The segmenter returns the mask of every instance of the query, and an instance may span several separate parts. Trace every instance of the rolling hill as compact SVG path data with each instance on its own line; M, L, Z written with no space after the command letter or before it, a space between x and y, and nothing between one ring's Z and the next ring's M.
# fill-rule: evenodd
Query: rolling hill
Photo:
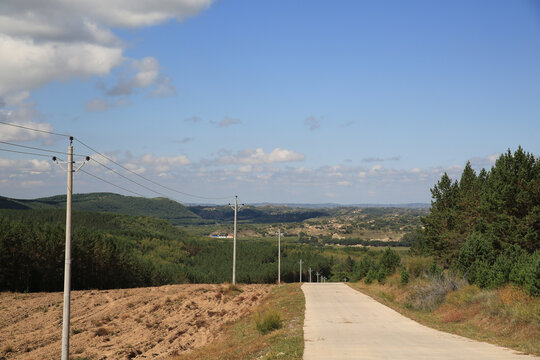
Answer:
M170 199L162 198L148 198L127 196L111 193L90 193L86 194L73 194L73 210L81 211L94 212L116 213L137 216L151 216L167 220L173 224L178 225L194 221L201 220L200 216L195 214L183 205ZM65 208L66 200L66 195L58 195L50 197L27 200L17 199L12 199L0 196L0 209L15 209L19 210L30 209L46 209Z

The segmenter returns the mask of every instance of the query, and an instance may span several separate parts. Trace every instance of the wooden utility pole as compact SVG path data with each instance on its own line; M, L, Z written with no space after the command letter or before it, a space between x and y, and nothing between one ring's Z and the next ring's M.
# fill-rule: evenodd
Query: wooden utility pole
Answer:
M300 268L300 283L302 283L302 259L299 260Z

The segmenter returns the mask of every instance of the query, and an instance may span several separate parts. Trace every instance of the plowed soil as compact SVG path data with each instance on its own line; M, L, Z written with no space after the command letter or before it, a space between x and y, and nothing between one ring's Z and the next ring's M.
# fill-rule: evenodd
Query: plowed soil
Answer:
M70 359L162 359L181 354L209 343L220 335L221 328L224 323L235 320L251 312L270 291L271 285L241 285L241 292L235 291L226 285L170 285L159 287L96 291L72 291ZM0 359L60 359L61 349L63 293L0 293Z

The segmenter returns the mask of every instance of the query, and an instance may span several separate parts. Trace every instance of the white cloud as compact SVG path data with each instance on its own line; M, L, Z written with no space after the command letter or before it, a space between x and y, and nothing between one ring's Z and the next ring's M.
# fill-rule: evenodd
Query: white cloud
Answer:
M493 153L495 154L488 155L484 157L474 157L470 159L470 162L473 167L484 167L493 166L498 158L499 158L501 154L499 153Z
M29 160L17 160L4 158L0 158L0 168L4 174L12 174L15 172L26 172L30 173L37 174L51 170L51 161L45 160L39 160L35 159Z
M125 76L120 79L117 85L107 91L107 95L115 96L122 95L129 95L135 92L139 89L154 87L150 94L150 97L164 97L176 95L176 89L171 83L170 79L164 75L160 75L160 66L158 60L152 57L146 57L139 61L136 60L132 61L131 68L136 72L132 77Z
M171 157L167 157L161 156L162 157L157 157L152 154L147 154L141 157L141 162L147 164L152 164L164 166L182 165L186 165L191 164L191 161L184 155L175 156ZM165 171L164 169L160 171Z
M17 125L49 132L53 131L53 126L48 123L42 123L31 120L38 116L34 103L24 103L13 110L0 109L0 121L1 121ZM46 133L27 130L23 128L0 124L0 141L27 141L39 139L46 139L50 137L50 135Z
M245 149L233 155L224 156L219 159L219 162L223 164L238 164L253 165L286 162L303 161L306 157L302 154L291 150L276 148L269 153L265 153L261 147L256 149Z
M0 4L0 70L0 99L22 91L33 90L54 80L65 81L74 78L88 78L95 75L102 76L107 75L113 68L121 65L124 61L123 51L124 45L113 33L113 28L133 28L157 25L174 18L180 21L209 7L213 0L164 0L144 1L122 0L79 0L75 1L63 0L3 0ZM156 65L147 67L146 58L136 63L140 68L131 85L140 86L157 85L150 96L168 96L174 92L168 78L160 77L155 73Z
M87 78L93 75L107 75L112 68L121 64L122 60L122 50L119 48L103 46L98 44L84 43L70 43L54 42L40 43L28 38L15 38L0 33L0 86L0 98L24 91L33 90L54 80L63 81L73 78Z
M158 97L162 98L164 97L175 96L176 94L176 88L171 83L171 82L170 78L163 75L160 75L157 79L155 83L155 87L150 94L150 97Z

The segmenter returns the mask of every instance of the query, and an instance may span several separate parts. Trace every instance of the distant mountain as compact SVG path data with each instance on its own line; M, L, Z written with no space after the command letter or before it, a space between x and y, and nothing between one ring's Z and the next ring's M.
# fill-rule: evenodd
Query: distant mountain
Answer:
M308 208L293 208L285 206L250 206L242 207L238 214L238 220L245 222L262 223L301 222L307 219L321 217L329 216L328 212L319 210L315 210ZM190 206L187 208L204 219L211 221L231 221L234 216L234 211L228 206Z
M360 204L350 204L328 203L311 204L307 203L254 203L256 204L249 204L256 207L269 206L299 208L314 208L318 209L331 208L336 208L341 207L348 208L352 207L357 208L420 208L429 208L432 206L428 203L414 203L392 204L374 204L370 203Z
M135 216L151 216L164 219L175 225L183 224L189 222L201 220L201 218L183 205L170 199L162 198L149 198L125 196L113 193L90 193L86 194L73 194L73 210L93 212L102 212L123 214ZM0 196L0 209L44 209L65 208L66 204L66 195L59 195L55 196L28 200L16 199L12 199Z

